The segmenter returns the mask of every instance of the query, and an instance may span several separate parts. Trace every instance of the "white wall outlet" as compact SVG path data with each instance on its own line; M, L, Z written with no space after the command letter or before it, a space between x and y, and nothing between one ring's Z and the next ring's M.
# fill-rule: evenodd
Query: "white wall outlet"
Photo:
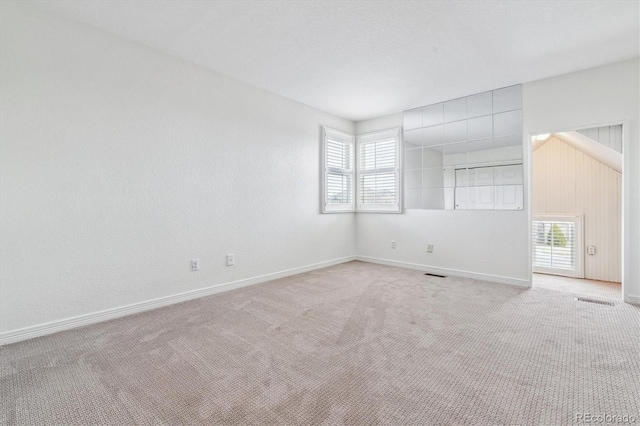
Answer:
M236 263L235 262L234 254L227 254L226 258L226 262L227 266L232 266Z
M588 246L587 249L587 253L590 255L595 255L596 251L596 247L594 246Z
M394 249L396 248L396 242L397 241L393 240L391 242L391 248Z
M434 246L432 245L434 244L428 244L427 247L427 252L429 253L433 253Z
M199 270L199 259L192 259L191 262L191 270L194 271L194 272Z

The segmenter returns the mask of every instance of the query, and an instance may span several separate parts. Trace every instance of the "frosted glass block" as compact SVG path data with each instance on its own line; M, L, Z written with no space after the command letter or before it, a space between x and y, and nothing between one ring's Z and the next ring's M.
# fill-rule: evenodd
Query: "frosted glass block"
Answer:
M405 130L409 130L423 127L422 120L422 108L419 108L403 112L403 127Z
M467 142L467 154L466 161L468 164L489 163L493 162L494 160L493 143L491 139L483 139L483 140Z
M411 148L409 149L405 149L404 160L403 158L404 164L404 169L414 169L418 168L418 169L422 168L422 148Z
M426 146L439 145L443 144L444 140L444 129L443 125L439 125L435 126L427 127L423 129L423 144Z
M446 210L450 210L454 209L455 205L454 204L455 198L454 193L455 189L453 188L444 188L444 209Z
M477 186L468 188L468 202L466 208L470 210L491 210L494 208L493 199L493 186Z
M411 190L406 190L405 192L404 205L405 209L422 209L422 189L413 189Z
M449 144L444 146L443 166L452 166L465 165L467 161L467 142L461 142L463 143Z
M524 196L523 185L506 185L502 186L494 186L494 209L499 210L523 210L524 204Z
M423 114L422 121L423 119L423 126L425 127L442 124L443 122L443 103L438 103L440 104L436 104L424 107L422 110Z
M427 189L422 189L422 199L423 209L435 209L440 210L444 208L444 188L431 188Z
M486 167L477 167L468 169L469 186L489 186L493 185L494 179L494 171L492 166L488 166Z
M469 174L469 170L465 168L458 168L460 169L455 169L455 187L465 187L469 186L469 180L470 182Z
M466 210L468 207L468 201L469 197L468 192L468 187L456 187L454 193L454 209L461 210Z
M403 142L408 143L421 146L423 143L423 129L419 128L418 129L408 130L404 130L403 135Z
M443 154L444 146L434 146L432 147L424 147L422 154L422 165L424 168L443 167Z
M453 100L444 103L444 123L447 123L455 121L463 120L467 118L467 103L466 98L462 98Z
M422 188L443 188L443 168L432 168L430 169L422 169Z
M447 188L451 188L455 187L455 169L453 166L443 167L443 187Z
M459 142L466 140L467 132L466 120L456 122L444 124L444 144Z
M494 148L493 153L493 162L519 161L523 161L523 157L522 148L520 147L514 147L512 146L510 147Z
M523 176L523 167L520 163L519 165L513 165L497 166L493 167L494 183L496 185L519 185L523 184L524 177Z
M522 134L514 134L507 136L494 138L493 144L494 148L510 146L522 146Z
M501 89L495 90L493 92L493 114L497 113L514 110L522 108L522 85L517 85Z
M422 189L422 169L405 169L404 178L404 185L406 189Z
M493 119L494 137L497 138L509 135L522 135L522 114L521 110L517 110L493 115Z
M491 138L493 134L493 126L492 115L480 117L469 119L467 121L467 140L475 140L482 139Z
M467 105L467 118L470 118L488 115L492 114L492 92L486 92L466 97Z

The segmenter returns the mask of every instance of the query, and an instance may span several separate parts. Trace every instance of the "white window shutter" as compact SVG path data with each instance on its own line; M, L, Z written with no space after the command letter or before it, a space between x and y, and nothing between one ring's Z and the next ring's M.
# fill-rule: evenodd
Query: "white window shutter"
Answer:
M580 278L584 278L583 267L583 258L584 254L582 245L583 237L583 221L582 214L555 214L553 215L535 215L532 222L533 262L533 271L536 272Z
M322 211L323 213L344 212L352 212L355 210L354 183L354 167L355 163L354 152L354 136L327 127L323 127L323 160Z
M358 159L357 176L357 197L356 210L366 212L378 212L397 213L401 212L401 182L400 178L401 156L401 133L399 128L357 136Z

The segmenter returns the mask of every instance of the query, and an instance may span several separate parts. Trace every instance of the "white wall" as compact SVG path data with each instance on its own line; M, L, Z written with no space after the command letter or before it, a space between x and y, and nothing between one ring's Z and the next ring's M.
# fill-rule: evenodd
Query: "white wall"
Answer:
M354 214L320 215L319 146L321 124L353 133L355 124L266 92L83 25L10 4L3 4L0 25L1 188L0 333L215 285L354 255ZM225 267L225 253L236 253L236 267ZM191 258L200 258L201 271L190 272Z
M413 210L401 215L377 215L359 214L356 218L358 256L422 265L426 267L443 268L521 280L530 280L529 235L530 220L527 211L425 211ZM624 154L629 166L624 175L628 195L625 210L630 226L624 230L626 249L632 262L626 262L625 300L640 304L640 263L633 259L640 259L640 205L639 78L640 72L638 58L605 66L524 84L523 89L523 123L524 135L576 129L626 121L628 125L628 151ZM368 132L398 126L402 123L402 114L388 116L356 123L356 132ZM435 245L434 254L425 253L428 242ZM390 240L397 240L397 250L390 249ZM525 151L525 163L529 163L529 156ZM525 205L525 210L530 210L530 206Z
M621 254L621 186L622 178L619 172L571 146L553 135L532 154L532 214L573 213L583 213L583 222L584 278L607 281L620 282L622 261ZM586 246L596 246L596 252L593 256L586 254Z
M623 170L623 188L626 193L622 204L628 226L623 232L624 243L628 261L623 263L623 272L625 300L640 304L640 222L640 61L636 59L605 66L529 83L523 86L523 104L524 116L523 125L525 134L546 133L562 130L569 130L613 124L626 121L626 134L628 151L623 153L625 163L628 167Z

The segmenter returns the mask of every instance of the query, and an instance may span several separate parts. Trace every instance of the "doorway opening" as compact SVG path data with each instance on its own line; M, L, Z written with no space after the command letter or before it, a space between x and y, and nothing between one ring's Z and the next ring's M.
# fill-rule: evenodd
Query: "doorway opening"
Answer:
M532 221L531 226L533 286L583 295L622 300L623 254L622 246L623 204L623 132L622 125L610 125L577 130L535 135L531 141L531 203Z

